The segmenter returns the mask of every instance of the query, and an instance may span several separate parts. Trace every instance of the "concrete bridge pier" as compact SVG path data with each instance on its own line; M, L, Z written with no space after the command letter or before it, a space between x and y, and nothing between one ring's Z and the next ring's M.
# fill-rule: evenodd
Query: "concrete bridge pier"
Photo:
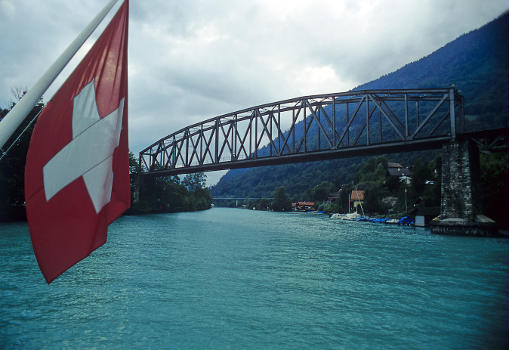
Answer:
M467 140L449 142L442 147L442 173L441 196L441 207L440 216L431 222L431 233L443 234L480 236L497 235L495 222L482 214L480 183L480 164L478 147L474 142Z

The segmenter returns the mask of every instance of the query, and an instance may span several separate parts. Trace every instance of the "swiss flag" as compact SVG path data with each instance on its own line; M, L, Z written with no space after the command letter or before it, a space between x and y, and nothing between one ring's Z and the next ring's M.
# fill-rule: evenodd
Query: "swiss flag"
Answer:
M69 268L106 242L107 226L125 211L130 205L128 146L127 52L128 30L128 4L126 0L89 52L47 105L39 117L31 138L25 169L25 192L27 215L34 252L45 279L49 283Z

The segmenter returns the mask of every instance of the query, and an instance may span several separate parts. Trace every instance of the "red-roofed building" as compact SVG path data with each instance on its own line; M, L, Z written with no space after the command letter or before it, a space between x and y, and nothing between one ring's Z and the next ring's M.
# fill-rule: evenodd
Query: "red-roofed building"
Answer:
M364 201L365 193L365 191L361 190L353 190L351 193L351 200L354 201Z
M293 203L292 204L292 208L295 210L301 211L304 210L315 210L315 206L314 208L315 203L313 202L295 202Z

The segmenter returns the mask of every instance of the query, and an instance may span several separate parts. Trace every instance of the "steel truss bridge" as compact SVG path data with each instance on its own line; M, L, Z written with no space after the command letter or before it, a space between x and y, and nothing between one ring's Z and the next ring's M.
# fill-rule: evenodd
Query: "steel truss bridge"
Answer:
M139 159L141 167L147 173L155 175L169 175L307 161L436 148L461 136L464 124L463 98L454 88L430 89L369 90L299 97L257 106L218 116L186 127L159 140L141 151Z

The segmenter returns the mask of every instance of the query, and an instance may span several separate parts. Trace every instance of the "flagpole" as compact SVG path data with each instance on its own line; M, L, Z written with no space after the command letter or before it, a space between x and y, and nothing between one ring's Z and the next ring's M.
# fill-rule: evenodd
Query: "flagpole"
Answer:
M7 141L25 119L35 105L40 99L44 93L75 54L105 17L118 0L110 0L109 2L74 40L22 98L0 122L0 149L4 146Z

